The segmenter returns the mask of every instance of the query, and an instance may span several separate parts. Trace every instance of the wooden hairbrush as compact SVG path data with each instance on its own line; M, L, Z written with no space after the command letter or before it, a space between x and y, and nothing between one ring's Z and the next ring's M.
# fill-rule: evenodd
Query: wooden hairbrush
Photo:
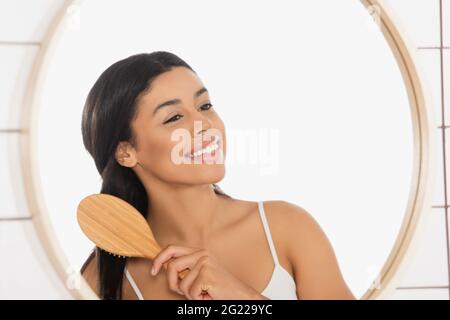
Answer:
M156 241L149 225L146 220L138 210L130 204L118 197L107 194L93 194L82 199L77 208L77 219L80 226L85 235L100 248L115 256L122 257L140 257L149 259L153 259L162 250ZM188 267L177 274L179 278L183 279L189 271ZM167 271L167 265L173 258L162 264Z

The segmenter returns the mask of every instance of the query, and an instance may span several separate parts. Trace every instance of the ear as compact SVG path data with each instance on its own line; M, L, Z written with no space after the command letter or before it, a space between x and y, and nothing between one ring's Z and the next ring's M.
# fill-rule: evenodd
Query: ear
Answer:
M135 150L131 144L129 142L125 141L120 141L116 149L115 157L117 162L121 165L127 167L134 167L137 163L137 159L136 155Z

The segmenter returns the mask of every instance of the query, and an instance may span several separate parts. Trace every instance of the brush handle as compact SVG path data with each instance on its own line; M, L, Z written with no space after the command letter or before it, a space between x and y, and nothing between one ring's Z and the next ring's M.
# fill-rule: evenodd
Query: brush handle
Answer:
M188 268L186 268L178 273L178 277L180 280L182 279L189 273L190 269ZM170 259L164 263L163 262L163 266L167 271L167 267L168 263L174 258L172 258ZM201 294L204 295L208 295L208 291L203 290Z
M182 279L189 273L190 269L188 268L187 268L183 270L178 273L178 278L181 279ZM164 263L163 264L164 269L167 270L168 264L173 258L170 259Z

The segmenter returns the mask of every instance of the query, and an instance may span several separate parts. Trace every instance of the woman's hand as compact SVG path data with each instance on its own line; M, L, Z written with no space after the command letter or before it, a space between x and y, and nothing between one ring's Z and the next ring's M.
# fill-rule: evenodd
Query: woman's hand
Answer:
M158 273L161 267L166 261L170 260L167 265L167 278L170 289L180 294L184 295L190 300L227 300L234 299L238 300L257 299L267 299L254 289L248 286L235 277L222 267L214 257L205 249L169 245L164 249L154 258L153 262L154 276ZM186 268L190 269L188 273L183 279L179 280L178 273Z

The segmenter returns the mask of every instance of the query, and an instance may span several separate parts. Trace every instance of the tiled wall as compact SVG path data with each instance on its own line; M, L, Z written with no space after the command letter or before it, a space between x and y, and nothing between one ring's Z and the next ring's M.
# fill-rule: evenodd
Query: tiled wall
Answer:
M414 259L396 287L395 299L449 299L450 295L449 284L449 238L448 205L450 201L448 188L450 188L449 180L450 162L449 156L450 135L446 129L450 124L450 0L383 0L384 4L390 8L397 22L410 40L430 90L435 116L435 138L437 142L438 162L435 191L433 203L432 215L426 228L424 240L420 244Z
M20 176L17 143L21 130L19 122L19 114L30 69L51 19L63 4L63 0L1 0L0 5L0 190L0 252L2 259L0 266L0 299L22 298L65 299L70 297L52 269L40 245L31 222L31 215L26 205ZM439 154L439 165L432 214L425 238L418 249L415 258L398 284L393 299L450 299L449 280L449 257L448 186L449 157L450 135L447 129L450 124L450 114L445 107L450 105L450 0L383 0L385 4L390 7L412 43L431 89L436 119L435 133Z
M39 242L31 221L31 213L27 207L20 175L18 141L21 130L19 122L19 114L29 74L35 57L40 48L40 44L52 18L63 4L62 0L1 0L0 5L0 178L0 252L3 260L0 266L0 299L13 299L17 298L28 299L64 299L71 298L64 286L54 272Z

